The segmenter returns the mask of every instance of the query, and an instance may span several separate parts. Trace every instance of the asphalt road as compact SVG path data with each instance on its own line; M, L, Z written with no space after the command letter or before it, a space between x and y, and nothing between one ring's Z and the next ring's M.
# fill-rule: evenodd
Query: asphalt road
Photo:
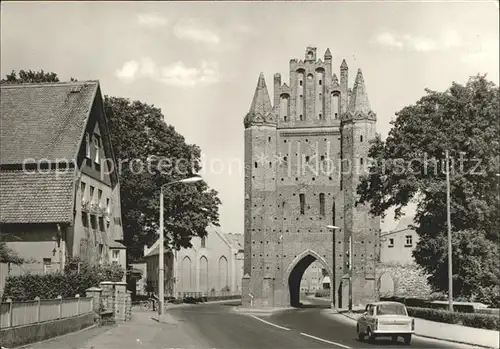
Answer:
M358 341L353 321L340 314L336 315L325 315L327 305L323 304L306 305L302 308L289 310L271 315L245 315L232 311L236 303L229 304L217 304L197 305L190 307L171 310L175 316L187 322L193 330L208 347L224 349L289 348L341 348L345 349L356 348L409 348L401 342L397 344L391 342L390 340L378 339L374 344ZM414 337L410 348L473 348L469 346L418 337Z

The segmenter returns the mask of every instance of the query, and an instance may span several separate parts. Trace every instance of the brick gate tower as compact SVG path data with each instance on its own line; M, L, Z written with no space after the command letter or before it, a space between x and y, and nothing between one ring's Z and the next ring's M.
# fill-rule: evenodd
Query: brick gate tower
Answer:
M352 89L348 88L348 67L344 59L340 67L340 81L332 70L332 56L330 50L326 50L323 61L317 58L317 48L307 47L304 60L291 59L289 84L282 83L280 73L274 75L273 101L271 102L263 73L260 74L249 112L244 119L245 135L245 187L244 272L242 283L242 302L244 307L281 307L299 304L300 279L308 266L317 259L334 282L336 307L346 307L348 302L349 238L352 238L352 301L354 306L376 299L375 264L379 218L371 216L367 206L355 204L358 179L367 160L370 140L375 137L376 114L371 110L362 73L359 68ZM334 232L326 226L333 225L341 228Z

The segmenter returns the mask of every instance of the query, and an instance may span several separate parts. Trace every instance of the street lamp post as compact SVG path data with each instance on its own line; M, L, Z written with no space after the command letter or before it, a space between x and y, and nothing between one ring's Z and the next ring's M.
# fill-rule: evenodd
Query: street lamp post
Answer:
M164 196L163 187L176 183L185 183L185 184L197 182L203 179L197 176L167 183L162 185L160 191L160 207L159 238L159 278L158 276L159 284L159 306L158 308L159 316L162 316L164 312Z
M335 254L336 243L334 242L336 241L335 236L335 230L340 229L339 227L332 225L327 225L327 228L333 230L332 247L333 247L332 252L332 273L330 281L331 287L332 298L331 301L331 309L334 310L336 309L336 294L335 296L336 288L336 279L335 275L336 271Z

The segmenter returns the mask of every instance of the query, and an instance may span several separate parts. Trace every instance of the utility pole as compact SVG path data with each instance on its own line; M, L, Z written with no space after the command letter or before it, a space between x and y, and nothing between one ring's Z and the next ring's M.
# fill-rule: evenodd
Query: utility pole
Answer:
M353 292L352 285L352 238L351 233L349 236L349 283L349 299L348 308L349 312L352 312L352 295L353 297L352 290Z
M449 153L447 149L445 153L446 161L446 183L447 189L446 193L447 197L447 218L448 240L448 291L449 311L453 311L453 281L452 258L452 241L451 224L450 201L450 178Z

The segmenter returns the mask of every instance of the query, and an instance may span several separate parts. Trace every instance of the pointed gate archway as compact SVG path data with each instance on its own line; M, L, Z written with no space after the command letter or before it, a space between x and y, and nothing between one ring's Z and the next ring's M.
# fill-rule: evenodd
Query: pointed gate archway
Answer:
M287 269L285 275L283 282L288 285L289 291L289 297L290 305L294 307L300 306L300 285L303 275L306 270L313 262L318 261L327 272L330 280L333 280L331 268L324 258L312 250L308 249L295 257ZM330 292L331 294L334 287L330 287ZM332 293L329 298L332 299Z

